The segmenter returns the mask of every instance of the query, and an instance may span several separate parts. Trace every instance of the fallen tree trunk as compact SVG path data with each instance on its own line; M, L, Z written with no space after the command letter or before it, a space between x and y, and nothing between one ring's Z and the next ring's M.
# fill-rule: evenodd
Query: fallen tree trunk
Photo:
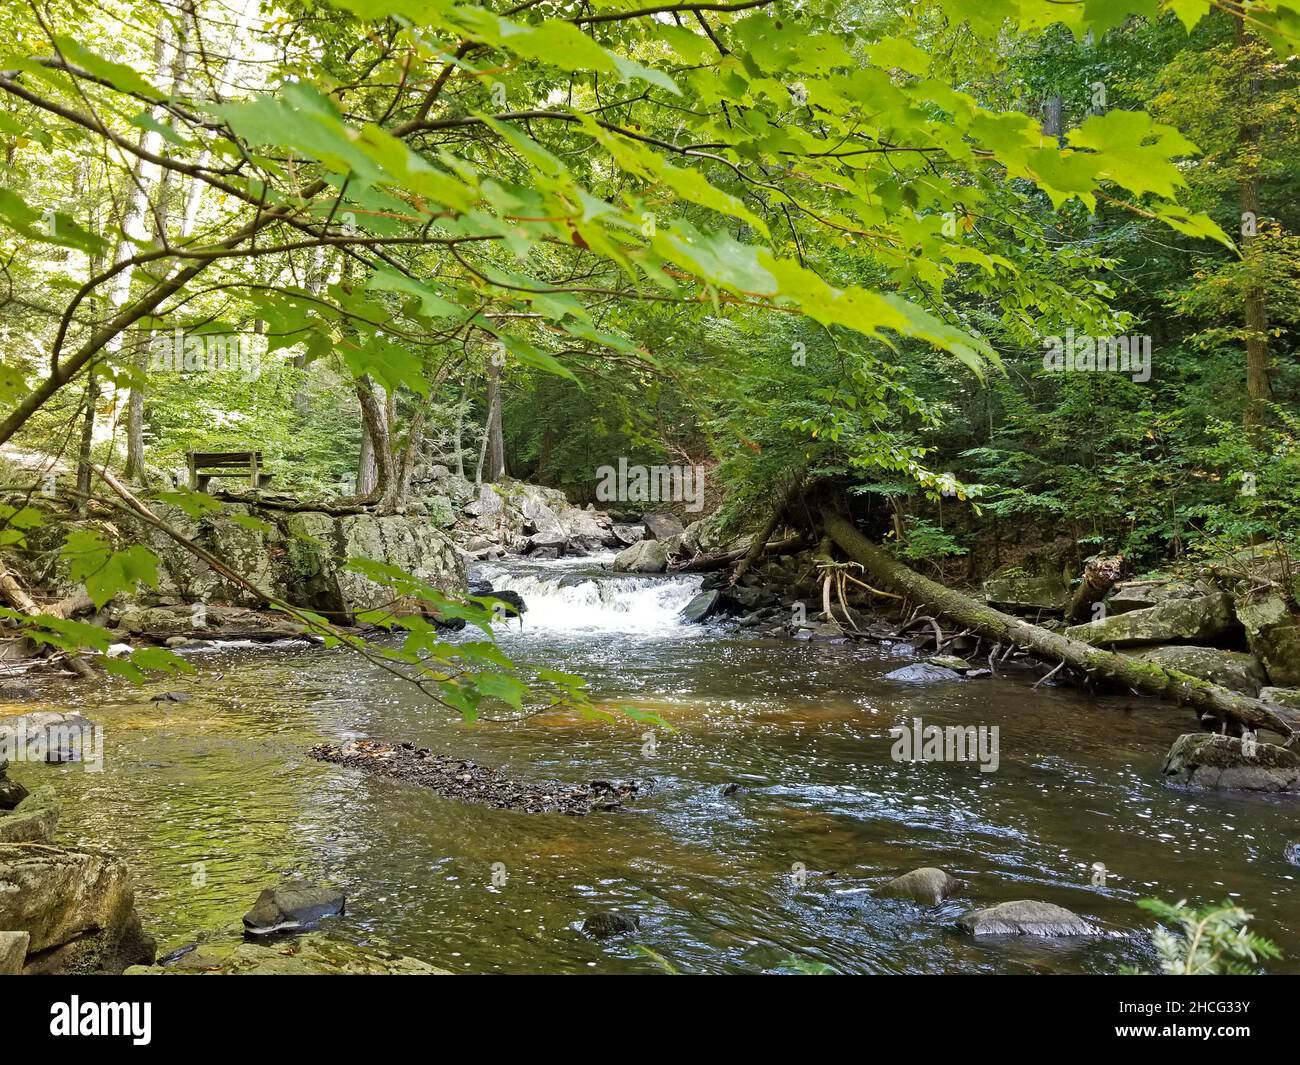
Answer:
M882 586L904 595L932 613L950 617L977 634L1004 644L1021 646L1044 658L1064 663L1092 677L1124 685L1142 694L1169 699L1240 723L1250 729L1268 728L1289 739L1299 734L1293 726L1263 703L1195 677L1070 639L989 607L913 572L863 536L843 514L829 511L823 512L824 528L843 551L866 568Z
M767 543L778 527L789 501L802 483L802 476L792 479L779 495L764 526L754 539L748 550L743 556L733 572L730 581L733 586L739 582L744 575L767 549Z
M45 615L64 619L69 615L62 612L63 603L69 604L69 609L78 600L75 596L51 607L43 608L32 599L17 579L4 565L0 562L0 591L16 609L30 616ZM69 653L62 661L70 670L87 679L95 677L94 670L76 654Z
M747 556L753 548L744 548L709 556L697 556L679 565L669 567L671 572L700 572L721 569ZM802 544L804 537L800 534L778 541L767 542L762 545L762 549L758 554L780 553Z

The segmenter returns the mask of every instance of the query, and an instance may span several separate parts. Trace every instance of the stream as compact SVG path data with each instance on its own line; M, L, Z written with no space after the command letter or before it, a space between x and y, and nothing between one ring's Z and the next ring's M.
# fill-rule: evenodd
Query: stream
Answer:
M80 711L105 728L104 770L24 765L11 771L30 787L51 783L64 800L59 842L106 846L131 862L143 925L166 950L238 919L264 887L294 874L344 889L349 908L332 933L362 941L372 936L430 963L462 972L790 972L941 973L1110 972L1153 964L1140 897L1239 902L1256 915L1252 927L1283 947L1275 972L1300 969L1300 870L1284 860L1285 843L1300 836L1294 800L1190 795L1163 786L1158 771L1171 741L1194 723L1190 711L1147 700L1088 697L1063 687L1032 690L1025 674L917 686L883 680L884 673L918 659L905 645L795 643L684 625L677 618L700 579L614 575L584 559L483 566L480 574L525 596L525 619L497 626L500 645L516 659L584 675L600 701L655 710L673 730L552 714L517 723L464 724L402 682L349 653L299 642L186 649L196 674L135 687L123 681L51 690L49 708ZM412 742L537 779L654 781L653 788L622 811L579 818L498 811L443 800L408 785L311 760L308 747L358 734ZM1121 934L1092 940L975 940L951 929L968 908L1024 897L1056 902ZM1000 728L1000 765L989 774L972 762L895 762L889 728L920 718L928 725L973 724ZM935 909L875 896L871 889L903 871L937 865L967 882L963 895ZM597 941L579 931L585 915L612 907L641 917L639 934ZM152 693L186 692L189 701L152 703ZM745 786L738 796L718 794L729 781Z

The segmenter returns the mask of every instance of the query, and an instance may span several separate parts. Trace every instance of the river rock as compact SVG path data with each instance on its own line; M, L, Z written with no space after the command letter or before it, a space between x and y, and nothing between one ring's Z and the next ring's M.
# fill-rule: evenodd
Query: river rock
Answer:
M1097 646L1130 646L1146 644L1181 642L1199 643L1212 640L1227 633L1235 624L1231 596L1220 593L1189 599L1171 599L1149 608L1111 616L1088 623L1069 627L1065 631L1065 636Z
M1058 905L1032 900L1019 900L1006 902L972 911L958 920L956 926L961 931L975 936L998 935L1010 936L1027 935L1048 937L1087 936L1099 934L1100 929L1085 919Z
M1058 611L1062 610L1069 595L1069 589L1059 575L1017 576L992 577L984 582L983 589L986 602L997 608L1014 611L1029 612L1044 610Z
M0 931L0 975L20 975L22 971L30 938L29 932Z
M721 593L715 590L699 592L681 611L681 618L688 623L702 623L716 614L721 602Z
M1259 700L1288 709L1300 711L1300 688L1263 687L1259 693Z
M620 545L630 546L644 539L647 531L644 525L638 525L617 523L612 525L612 536Z
M134 898L126 863L104 852L87 849L75 850L45 845L38 849L0 849L0 928L25 932L29 935L25 974L83 973L119 973L128 965L153 962L154 942L143 934L134 907Z
M0 750L23 751L25 760L60 764L90 760L102 755L100 744L102 732L85 717L75 712L43 711L31 711L25 714L0 719Z
M908 899L933 905L938 905L957 891L960 883L945 871L934 867L923 867L911 871L888 882L879 890L881 894L891 897Z
M585 919L582 928L585 933L595 938L605 938L637 931L640 923L639 916L609 911L603 911L591 915Z
M1287 860L1291 863L1296 865L1300 865L1300 841L1296 841L1287 844L1284 853Z
M116 613L118 633L142 637L172 647L177 639L187 642L194 638L218 640L276 640L301 636L304 630L302 626L287 619L284 615L258 611L250 608L208 604L197 610L193 605L145 606L132 604Z
M1286 687L1300 684L1300 615L1295 614L1281 593L1272 588L1248 591L1236 599L1236 615L1246 631L1247 640L1252 650L1261 661L1273 686Z
M685 528L679 520L671 515L662 513L650 513L643 516L643 523L645 527L647 537L654 540L665 541L680 536L685 532Z
M1274 541L1246 547L1208 562L1201 570L1203 578L1211 584L1226 591L1240 593L1271 583L1284 590L1297 576L1295 563L1287 546Z
M658 540L648 539L639 542L619 553L614 560L613 569L620 572L663 573L667 568L667 554L664 544Z
M1106 615L1123 614L1152 607L1170 599L1197 598L1214 589L1199 588L1187 582L1171 578L1117 583L1105 601Z
M1300 753L1272 744L1256 740L1251 754L1244 752L1241 738L1207 733L1188 733L1177 738L1166 757L1161 771L1166 782L1194 789L1300 793Z
M938 655L926 659L926 663L932 665L965 674L972 668L968 661L957 656L949 655Z
M1254 655L1211 648L1186 645L1166 645L1133 652L1133 657L1169 669L1180 671L1223 687L1255 697L1267 680L1264 670Z
M250 935L266 935L279 932L293 932L311 929L323 919L344 914L345 896L337 890L297 880L277 886L264 889L252 907L243 917L244 930Z
M278 941L273 944L238 938L227 932L220 938L171 952L157 964L127 968L126 975L451 975L448 971L418 959L404 956L368 935L364 945L332 937L323 931L301 935L288 942Z
M10 813L0 814L0 843L7 844L25 843L50 844L57 828L59 808L52 788L44 787L24 798Z
M962 675L954 670L926 663L921 663L905 666L887 673L882 679L907 683L930 683L942 681L963 680Z
M28 790L20 783L7 777L8 761L6 757L0 756L0 811L12 810L28 796Z

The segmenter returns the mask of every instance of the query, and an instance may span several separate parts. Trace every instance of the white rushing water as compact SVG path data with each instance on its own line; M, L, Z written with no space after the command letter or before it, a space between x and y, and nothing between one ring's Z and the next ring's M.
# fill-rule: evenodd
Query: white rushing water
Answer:
M698 590L702 579L696 575L638 576L602 571L599 566L609 564L615 556L611 554L531 563L520 560L476 566L473 575L490 581L494 589L518 591L527 606L523 627L552 632L633 633L644 636L673 635L684 627L680 612Z

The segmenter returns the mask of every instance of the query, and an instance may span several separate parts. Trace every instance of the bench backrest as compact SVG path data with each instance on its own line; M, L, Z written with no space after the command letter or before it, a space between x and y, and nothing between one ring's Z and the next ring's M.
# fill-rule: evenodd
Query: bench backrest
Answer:
M247 467L255 460L260 466L262 462L262 452L190 452L189 458L192 465L196 467Z

